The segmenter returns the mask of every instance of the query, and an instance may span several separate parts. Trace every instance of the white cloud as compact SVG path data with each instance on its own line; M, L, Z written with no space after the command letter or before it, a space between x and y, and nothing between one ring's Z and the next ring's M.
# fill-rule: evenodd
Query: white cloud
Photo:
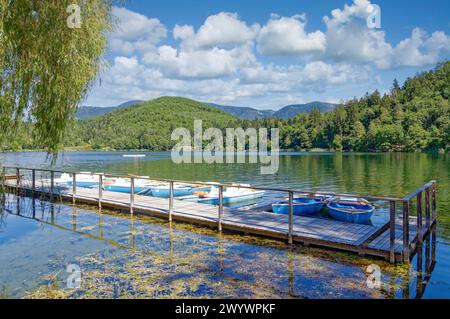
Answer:
M181 25L175 25L173 32L174 39L178 39L185 40L185 39L193 37L195 33L194 30L193 26L189 25L185 25L179 26Z
M139 64L138 59L134 56L130 58L122 56L119 56L114 58L114 63L108 71L107 77L105 77L105 81L117 84L128 85L138 85L140 80L139 79L140 75L143 70L143 66Z
M112 13L116 20L116 26L114 32L109 35L109 43L110 49L114 52L130 55L136 51L143 52L153 50L160 41L167 36L167 29L158 19L152 18L150 19L143 15L126 9L121 7L113 7Z
M285 17L273 16L261 29L257 38L259 52L266 55L296 55L308 53L321 52L325 51L326 47L326 40L325 36L321 31L317 31L309 33L305 32L305 24L306 24L304 16L297 15L292 17Z
M149 55L145 56L143 61L149 64L158 66L167 77L176 78L195 78L199 79L221 77L229 76L237 73L240 67L245 66L251 66L256 63L256 59L247 46L238 47L228 50L215 47L207 50L189 50L177 49L170 46L160 46L156 55Z
M354 0L352 5L345 5L343 9L336 9L331 12L331 17L324 17L324 21L326 25L327 50L324 57L330 59L337 61L346 61L350 63L361 63L369 65L372 64L381 69L386 69L405 66L413 66L417 67L431 65L436 63L440 60L442 51L450 51L450 38L443 32L439 31L432 34L431 37L427 37L426 33L418 28L414 29L410 38L407 38L399 42L397 46L393 46L385 40L385 31L367 28L367 19L372 11L372 5L370 1L366 0Z
M385 32L381 30L367 28L367 19L370 15L372 11L372 4L367 0L355 0L353 5L345 5L343 9L336 9L331 11L331 17L324 17L324 22L327 28L326 35L328 47L327 48L326 57L339 61L348 61L354 63L372 63L381 68L385 68L389 66L392 53L392 47L385 39Z
M426 33L419 28L415 28L412 32L411 37L403 40L395 47L393 61L394 65L401 66L420 66L434 64L439 61L441 52L446 51L450 51L450 36L448 36L443 32L434 32L431 37L427 37Z
M174 37L183 40L182 46L198 49L205 49L217 47L230 47L242 45L254 39L259 27L258 25L248 26L245 22L241 21L236 13L221 12L217 14L209 16L195 34L191 26L175 26L174 31Z

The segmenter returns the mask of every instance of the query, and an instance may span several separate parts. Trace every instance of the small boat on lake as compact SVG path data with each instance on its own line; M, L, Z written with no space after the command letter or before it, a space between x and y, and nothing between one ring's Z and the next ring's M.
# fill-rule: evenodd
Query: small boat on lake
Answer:
M293 215L313 215L318 213L324 208L325 204L324 199L319 197L301 197L293 199ZM289 201L284 201L272 204L272 211L277 214L289 214Z
M127 158L143 158L147 156L144 154L123 154L122 157Z
M98 187L99 183L99 178L98 174L103 174L98 172L96 176L90 172L82 172L77 174L76 175L76 186L78 187L89 188ZM61 186L67 186L72 187L73 185L73 176L69 174L65 173L64 173L58 178L54 180L55 184ZM42 181L50 182L50 180L44 180Z
M211 186L191 185L183 185L175 184L173 189L174 197L180 197L185 196L192 195L196 192L207 192L211 190ZM161 185L157 185L152 187L151 186L148 192L143 192L142 195L150 195L155 197L168 198L170 197L170 185L166 184Z
M120 178L115 180L111 183L105 183L103 187L104 190L123 193L131 193L131 179L125 178ZM134 193L136 194L144 192L148 190L152 187L161 183L156 183L149 180L136 178L134 181Z
M375 208L374 206L364 199L358 198L347 198L340 197L331 199L327 206L329 212L331 216L335 219L342 221L353 223L363 223L361 224L369 223Z
M227 187L223 192L223 204L231 204L235 203L244 202L250 205L256 200L264 196L265 191L259 191L246 188L242 188L238 186L234 187ZM219 205L219 188L215 186L211 188L210 192L197 192L190 196L186 196L179 199L190 202L194 202L213 205ZM251 186L249 185L241 185L244 186Z

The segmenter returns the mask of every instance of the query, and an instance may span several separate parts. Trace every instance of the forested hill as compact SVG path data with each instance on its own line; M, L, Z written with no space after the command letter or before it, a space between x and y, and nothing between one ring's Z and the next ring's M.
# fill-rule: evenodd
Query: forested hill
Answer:
M195 118L203 120L203 128L214 127L222 128L235 126L236 118L222 111L205 104L184 98L176 97L163 97L123 109L114 111L101 116L77 122L73 130L69 130L66 140L66 146L74 146L87 145L96 149L108 148L115 149L136 149L159 150L168 150L176 143L171 140L171 133L175 128L182 127L192 130Z
M450 110L449 106L450 88L450 61L439 63L433 71L424 72L406 80L402 87L395 79L389 94L382 95L377 91L366 95L361 98L351 100L338 107L333 112L321 113L316 110L308 114L299 114L293 119L288 120L262 119L245 124L250 126L273 127L279 127L281 131L281 147L285 149L304 149L319 148L352 151L450 151Z

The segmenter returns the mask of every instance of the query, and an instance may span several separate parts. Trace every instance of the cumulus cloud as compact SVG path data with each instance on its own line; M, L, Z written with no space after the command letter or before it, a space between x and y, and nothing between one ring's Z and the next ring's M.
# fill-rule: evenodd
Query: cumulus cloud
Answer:
M114 32L109 35L109 46L111 51L123 54L132 54L136 51L143 52L153 50L160 41L167 36L167 29L158 19L154 18L150 19L143 15L121 7L113 7L112 13L115 18L117 23Z
M206 50L189 50L177 49L166 45L158 48L157 55L144 56L144 61L148 64L157 65L163 72L166 76L174 78L210 78L230 76L237 73L240 67L255 65L256 59L249 48L245 46L238 47L228 50L216 47Z
M381 30L373 29L367 27L367 19L373 10L373 6L369 0L354 0L352 5L345 5L343 9L336 9L331 11L331 17L326 16L323 20L327 28L326 34L327 44L327 50L324 58L353 63L373 64L380 69L386 69L395 67L412 66L424 66L434 64L439 61L442 53L446 51L450 51L450 43L449 36L440 31L434 32L429 38L425 32L418 28L413 29L411 37L404 39L395 46L392 45L386 41L385 32Z
M367 18L370 16L373 9L372 4L367 0L355 0L352 5L345 5L343 9L336 9L331 11L331 17L326 16L323 20L327 27L326 35L328 47L327 48L326 56L335 60L342 61L351 61L354 63L374 63L377 67L386 68L390 65L390 61L392 53L392 47L385 39L385 32L381 30L373 29L367 27Z
M326 40L325 36L321 31L317 31L309 33L305 32L305 27L306 23L304 15L297 15L290 17L285 17L273 16L261 29L258 35L257 43L259 52L265 55L298 55L325 51L326 47Z
M411 37L403 40L394 48L393 61L394 65L403 66L420 66L434 64L438 62L442 51L450 51L450 36L448 36L443 32L434 32L429 38L424 31L416 27L412 32Z
M183 40L182 45L187 48L204 49L219 47L229 47L243 45L254 38L259 29L259 25L248 26L245 22L241 21L236 13L222 12L215 15L210 15L196 33L195 33L192 26L183 25L183 26L176 25L174 29L174 38Z
M190 38L192 38L194 35L195 34L193 26L189 25L175 25L173 32L174 39L179 40L177 39L184 40Z

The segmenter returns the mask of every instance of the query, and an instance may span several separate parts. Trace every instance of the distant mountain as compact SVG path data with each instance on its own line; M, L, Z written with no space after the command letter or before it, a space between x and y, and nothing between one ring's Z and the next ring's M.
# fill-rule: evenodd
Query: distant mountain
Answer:
M248 120L252 120L262 118L281 118L286 119L295 117L298 113L310 113L316 107L321 113L333 111L337 104L316 101L311 103L290 105L283 107L279 111L269 110L260 110L250 107L228 106L211 103L206 103L209 105L224 111L238 118Z
M224 111L240 119L251 120L270 117L276 112L272 110L258 110L250 107L228 106L211 103L206 103L209 105L216 108Z
M273 117L287 119L295 117L298 113L310 113L315 107L322 113L333 111L336 108L337 104L322 102L315 101L310 103L302 104L288 105L275 112L272 116Z
M121 104L117 106L111 107L88 106L83 106L78 109L77 114L77 119L86 119L106 114L107 113L120 109L126 108L130 106L142 103L144 101L138 100L132 100Z
M299 113L310 113L313 108L318 108L322 113L332 111L336 106L336 104L321 102L313 102L305 104L298 104L286 106L277 111L271 110L259 110L254 108L248 107L221 105L213 103L204 103L222 111L223 111L240 119L251 120L263 118L281 118L286 119L295 117ZM77 115L77 119L86 119L106 114L119 109L123 109L133 105L139 104L145 102L140 100L132 100L113 107L83 106L78 109Z

